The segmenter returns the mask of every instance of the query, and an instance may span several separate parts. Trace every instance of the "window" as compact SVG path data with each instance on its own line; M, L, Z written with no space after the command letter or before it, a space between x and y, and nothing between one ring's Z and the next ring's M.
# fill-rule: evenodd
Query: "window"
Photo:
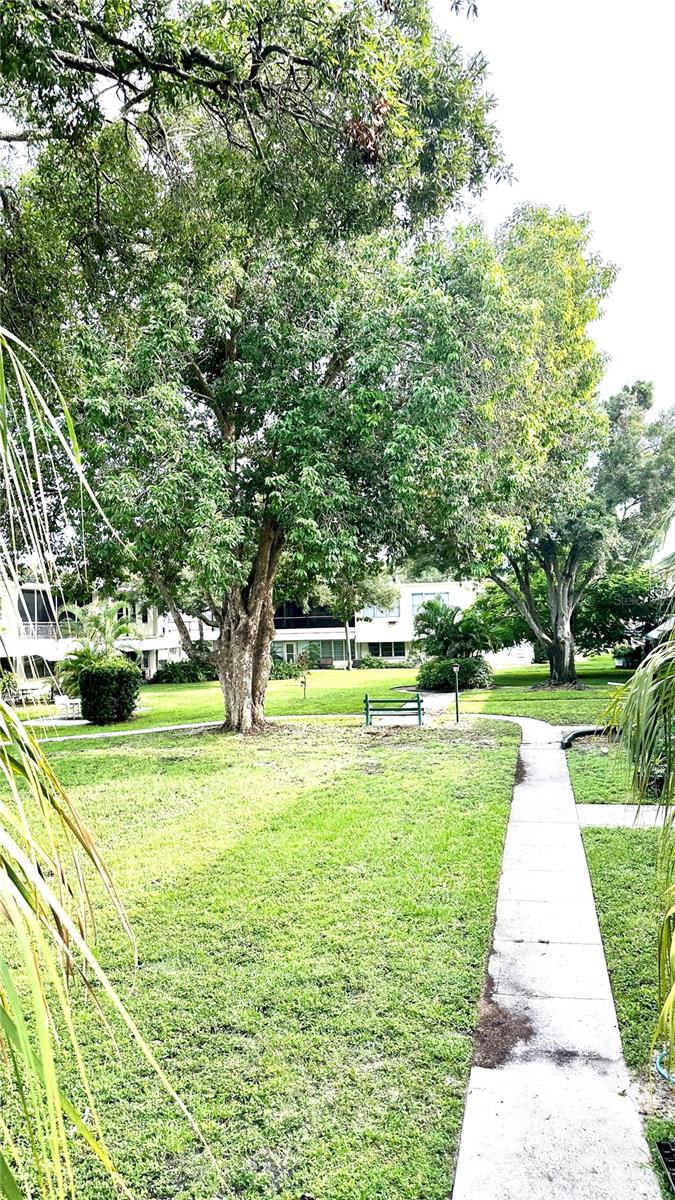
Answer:
M428 591L428 592L412 593L412 611L413 617L416 616L421 606L430 600L435 599L449 607L449 593L435 592Z
M364 607L361 614L363 619L387 618L392 619L400 617L400 599L394 603L390 609L385 610L372 605Z
M372 642L368 643L368 651L371 656L377 658L389 659L396 658L404 658L406 653L404 642L398 641L396 642Z
M25 677L27 680L34 679L45 679L51 677L51 671L47 662L40 656L23 657L22 663Z
M19 599L19 608L22 621L39 624L55 622L55 615L49 592L38 588L22 588Z

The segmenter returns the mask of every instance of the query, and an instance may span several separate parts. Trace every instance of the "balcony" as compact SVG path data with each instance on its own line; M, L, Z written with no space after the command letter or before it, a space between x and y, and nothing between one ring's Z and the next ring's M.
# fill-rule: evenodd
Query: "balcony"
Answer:
M23 637L35 639L55 639L63 635L56 622L46 621L37 621L33 622L21 622L21 633Z
M275 631L279 632L287 630L343 629L343 622L322 607L316 606L307 611L292 602L285 602L277 608L274 618ZM348 623L353 630L355 623L353 616Z

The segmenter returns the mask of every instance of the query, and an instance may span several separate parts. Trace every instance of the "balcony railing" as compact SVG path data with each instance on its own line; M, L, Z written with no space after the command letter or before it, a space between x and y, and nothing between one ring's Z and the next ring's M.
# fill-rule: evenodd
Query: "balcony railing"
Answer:
M60 636L60 631L57 622L23 622L21 628L23 637L42 639L55 639Z
M296 629L306 630L313 629L343 629L343 623L337 618L329 614L313 615L307 614L284 616L275 615L274 624L277 631ZM350 628L354 628L354 617L348 623Z

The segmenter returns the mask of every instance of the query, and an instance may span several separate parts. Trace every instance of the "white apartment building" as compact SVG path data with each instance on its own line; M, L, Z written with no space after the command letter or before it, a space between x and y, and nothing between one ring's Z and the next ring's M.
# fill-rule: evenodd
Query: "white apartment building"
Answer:
M448 605L464 609L472 603L478 593L475 586L449 581L399 583L399 598L389 612L370 607L354 615L350 624L350 638L353 648L353 656L358 659L368 655L388 661L401 662L411 653L414 636L414 621L419 608L429 599L438 598ZM272 658L294 661L301 652L311 653L325 666L345 667L347 658L344 627L324 608L315 607L306 612L292 602L280 605L275 614L275 636L272 648ZM315 646L320 648L318 656Z
M0 668L15 672L21 694L38 694L52 688L56 665L77 645L74 639L62 636L48 586L33 582L0 588ZM369 656L393 663L405 661L413 649L415 617L423 603L433 598L463 609L474 601L478 588L474 585L446 581L400 583L398 601L386 612L372 607L355 614L349 624L353 658ZM347 659L344 626L327 610L316 606L307 611L288 601L276 609L272 658L294 662L303 650L325 667L345 668ZM137 660L146 679L151 679L163 663L185 659L176 625L170 616L162 616L154 606L121 604L121 613L134 623L135 635L118 639L117 648ZM216 632L193 617L184 617L192 639L214 640ZM488 657L492 661L531 661L530 646Z
M63 629L58 623L50 588L45 584L31 582L19 585L11 584L0 587L0 668L14 672L20 692L40 694L50 688L54 680L55 667L76 645L76 639L63 636ZM151 678L163 662L182 657L179 636L174 624L160 615L155 607L123 604L121 610L135 624L135 636L118 638L117 649L138 659L146 678Z

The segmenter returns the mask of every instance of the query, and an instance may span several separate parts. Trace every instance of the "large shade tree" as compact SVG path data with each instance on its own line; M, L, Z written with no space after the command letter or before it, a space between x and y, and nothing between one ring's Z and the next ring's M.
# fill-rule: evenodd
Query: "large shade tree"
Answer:
M244 174L252 163L259 193L246 198L258 210L265 199L278 213L281 201L294 216L306 222L316 208L331 221L362 220L365 213L386 219L396 203L414 220L443 211L463 187L478 188L487 173L501 170L501 156L489 115L493 103L484 90L486 66L480 54L466 60L456 46L433 26L426 0L350 0L338 5L322 0L130 0L125 4L85 3L81 0L17 0L4 11L0 55L0 104L15 126L3 125L3 141L67 144L97 158L95 135L112 124L171 175L181 166L187 143L215 129Z
M254 0L92 6L21 0L8 16L2 51L3 99L20 135L41 150L36 170L17 187L2 187L3 317L47 355L72 398L95 481L121 536L96 528L90 547L102 579L115 583L130 569L177 619L186 652L193 653L180 611L197 612L218 630L217 652L229 723L243 731L260 725L272 626L273 585L282 560L304 594L316 574L331 582L343 557L361 543L372 553L404 532L417 491L413 477L434 439L433 390L451 415L463 405L466 389L444 389L439 373L449 352L447 319L432 327L442 269L429 253L414 270L398 261L396 237L378 240L377 229L420 226L502 167L480 57L469 61L431 25L428 4L302 1L261 5ZM476 254L469 289L492 286Z
M563 503L553 511L554 519L530 525L522 550L508 558L513 576L493 570L492 579L502 588L550 660L552 681L565 683L574 681L575 622L583 650L600 649L608 644L599 631L595 638L585 630L584 615L588 616L589 593L594 586L601 592L603 576L612 566L637 564L651 553L663 536L663 522L675 495L675 412L669 412L648 420L653 391L649 385L638 383L624 389L601 407L607 415L608 435L597 456L587 464L585 492L566 511ZM545 603L538 602L535 583L538 571L545 579Z
M612 418L597 401L597 389L602 373L602 359L590 335L589 326L599 315L614 272L591 251L588 220L540 207L520 207L497 236L497 256L513 290L532 307L536 330L532 378L533 404L542 423L538 428L536 453L531 454L528 470L507 484L490 488L484 504L468 507L462 524L448 523L442 487L437 493L430 541L437 560L458 573L488 576L504 591L546 655L554 684L575 681L573 619L575 606L600 569L616 532L617 520L610 495L611 463L598 467L593 458L602 447ZM546 581L546 602L543 618L533 593L533 576L540 570Z
M646 635L658 625L669 610L671 591L663 574L657 567L637 566L619 561L609 561L606 569L591 582L575 606L572 623L575 648L585 655L599 654L623 644L638 646L645 642ZM534 643L536 658L545 661L545 649L535 638L531 624L525 620L508 593L490 581L467 612L488 629L493 649L512 648L524 642ZM548 593L546 577L539 568L530 578L530 592L539 624L545 629L548 622ZM513 575L507 579L513 593L518 591L518 579Z
M149 595L175 616L186 653L195 652L181 612L195 613L216 629L215 650L229 724L244 731L261 727L273 632L274 586L281 567L300 597L319 579L331 584L361 548L373 562L381 552L401 556L411 544L433 480L445 475L447 514L461 521L465 503L493 478L510 488L529 468L537 416L532 404L532 311L511 292L489 243L478 228L405 246L395 234L328 239L296 230L253 229L236 196L222 192L222 148L207 143L192 151L192 175L159 185L113 131L100 140L100 162L51 155L19 192L19 214L4 245L12 267L14 313L37 324L70 375L77 420L94 488L120 537L90 512L90 573L113 586L130 571L143 579ZM101 204L94 252L88 240L96 197ZM101 168L124 187L91 187Z

